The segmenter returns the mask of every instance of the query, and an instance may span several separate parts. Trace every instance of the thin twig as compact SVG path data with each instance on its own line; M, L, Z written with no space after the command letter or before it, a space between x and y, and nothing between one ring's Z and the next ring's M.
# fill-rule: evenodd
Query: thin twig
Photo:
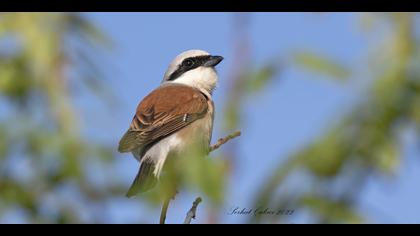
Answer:
M217 143L211 146L210 147L209 153L217 149L224 144L230 140L235 138L241 135L241 132L239 131L237 131L223 138L220 138L217 142Z
M190 224L193 218L194 220L196 216L196 211L198 206L202 201L203 200L199 197L197 197L195 201L194 201L192 206L190 210L189 210L185 219L184 224Z
M170 201L174 199L175 199L175 197L178 192L176 190L173 195L166 198L163 203L161 211L160 220L160 224L165 224L167 212L169 205Z
M167 212L169 205L171 199L170 198L166 198L163 203L160 217L160 224L165 224L165 223Z

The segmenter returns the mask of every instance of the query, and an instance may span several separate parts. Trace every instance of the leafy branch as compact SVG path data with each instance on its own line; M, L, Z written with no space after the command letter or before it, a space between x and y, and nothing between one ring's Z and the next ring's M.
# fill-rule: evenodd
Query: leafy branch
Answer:
M231 140L241 135L241 131L236 131L223 138L218 139L218 141L213 145L209 147L209 153L219 148L226 143ZM202 197L197 197L193 204L192 208L187 212L187 216L184 222L184 224L190 224L192 219L195 219L196 215L196 211L198 206L202 201ZM168 208L171 200L174 199L177 192L175 191L173 195L164 200L164 202L162 206L160 217L160 224L165 224L166 217Z

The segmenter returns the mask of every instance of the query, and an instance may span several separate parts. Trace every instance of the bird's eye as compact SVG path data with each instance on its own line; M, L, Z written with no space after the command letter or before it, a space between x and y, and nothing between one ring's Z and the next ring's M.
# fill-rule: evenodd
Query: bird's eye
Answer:
M182 63L186 66L189 67L193 66L194 62L192 59L187 59Z

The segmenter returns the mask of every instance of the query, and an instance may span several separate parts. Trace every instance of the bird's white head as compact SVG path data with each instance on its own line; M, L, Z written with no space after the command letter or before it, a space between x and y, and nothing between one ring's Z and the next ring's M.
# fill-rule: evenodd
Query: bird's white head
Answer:
M180 54L172 61L167 70L164 76L162 83L179 83L194 87L201 90L204 90L211 94L217 84L218 77L215 68L216 65L220 63L223 59L223 57L210 55L208 52L201 50L189 50Z

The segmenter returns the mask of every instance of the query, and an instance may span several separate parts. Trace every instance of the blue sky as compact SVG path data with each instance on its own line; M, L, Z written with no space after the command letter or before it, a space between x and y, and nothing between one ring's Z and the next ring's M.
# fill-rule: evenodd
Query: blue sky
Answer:
M118 110L112 117L106 117L98 121L95 116L96 111L90 111L87 105L80 105L85 114L82 125L89 126L87 137L92 133L98 134L100 139L111 144L117 142L128 126L138 102L159 84L168 64L174 56L187 49L200 48L215 54L222 55L226 58L218 67L220 83L214 95L216 106L221 105L226 97L226 80L232 65L233 49L232 14L228 13L89 13L89 17L111 36L115 43L115 47L103 57L111 66L105 69L109 81L120 99ZM225 207L226 211L235 206L245 207L250 206L251 198L262 182L273 169L290 154L302 147L322 133L326 127L335 122L358 101L363 93L361 84L368 79L354 75L349 82L341 83L291 67L284 70L263 93L247 101L245 122L241 128L243 136L236 140L239 148L240 161L230 180L229 192ZM253 64L261 64L275 57L285 59L297 49L313 49L317 52L324 53L348 66L359 67L371 44L361 29L358 13L253 13L249 31ZM382 223L420 223L419 211L420 207L416 202L420 197L420 191L417 187L420 176L419 161L415 156L413 135L407 134L407 148L396 178L383 177L371 178L361 194L359 210L365 214L371 222ZM140 201L121 199L108 203L106 221L118 223L131 222L156 222L159 216L159 209L152 209ZM181 193L172 204L168 214L168 223L178 223L182 221L194 198L195 194ZM123 154L120 159L117 172L122 175L129 186L138 169L138 163L128 155ZM240 223L246 219L239 216L231 216L221 213L223 223ZM214 139L223 136L220 126L222 115L216 112ZM198 218L195 222L204 223L207 210L205 203L200 205ZM290 219L291 223L306 223L304 216ZM107 127L107 132L103 132L103 127ZM79 102L84 104L82 97Z

